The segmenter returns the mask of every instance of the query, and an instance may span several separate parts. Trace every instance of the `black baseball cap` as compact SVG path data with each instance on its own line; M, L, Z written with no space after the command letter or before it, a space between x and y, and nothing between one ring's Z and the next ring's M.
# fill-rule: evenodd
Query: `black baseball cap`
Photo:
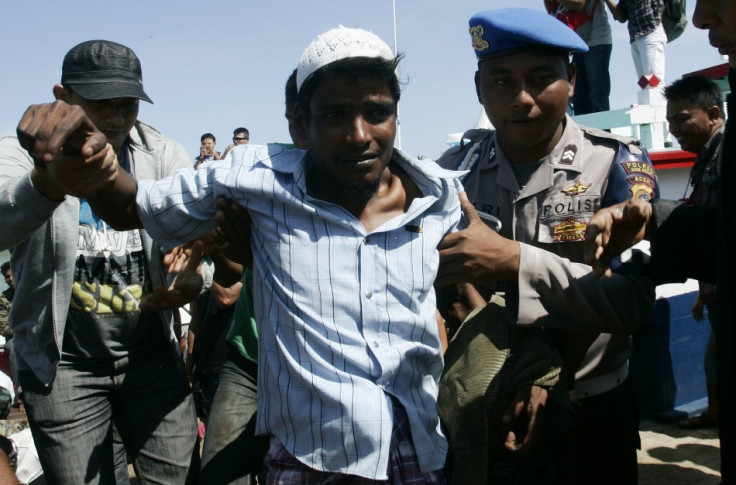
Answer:
M142 71L139 59L131 49L123 45L105 40L91 40L79 44L71 49L66 55L63 62L61 84L70 86L76 93L86 99L97 100L127 97L132 97L153 103L143 90L142 81Z

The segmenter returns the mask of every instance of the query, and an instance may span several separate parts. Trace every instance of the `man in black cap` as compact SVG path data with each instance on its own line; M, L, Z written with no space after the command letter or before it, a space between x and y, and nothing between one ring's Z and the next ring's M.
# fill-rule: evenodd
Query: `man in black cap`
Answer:
M575 65L569 62L570 53L587 51L587 46L577 34L542 11L512 8L482 12L470 18L470 34L479 65L475 77L477 95L495 129L466 131L460 146L448 150L438 161L445 168L468 170L463 180L470 204L502 220L500 235L482 224L470 224L467 229L447 236L440 246L441 265L437 284L471 283L479 287L505 290L509 319L517 326L544 327L561 352L566 370L575 377L572 395L577 402L579 421L575 470L578 476L563 482L628 484L637 482L636 450L639 445L636 414L626 384L631 344L629 335L647 321L654 299L653 287L646 278L622 276L603 282L592 277L590 268L582 262L586 223L597 208L635 196L646 199L656 196L656 179L648 156L634 142L601 131L577 125L565 112L575 85Z
M18 136L0 139L0 247L13 248L12 261L16 273L19 302L11 309L20 384L28 417L48 484L115 483L115 470L124 472L117 478L127 480L125 451L132 460L140 482L185 484L196 436L195 410L173 330L172 311L142 311L140 299L165 282L162 252L144 231L115 231L96 216L85 199L65 195L68 187L77 187L80 196L91 196L105 181L94 173L95 164L81 148L83 140L68 140L55 164L46 164L35 154L22 149L20 141L78 127L97 134L105 156L116 156L121 166L138 178L157 179L192 165L183 147L137 119L140 100L152 102L143 89L139 59L130 48L108 41L97 40L80 43L68 52L63 63L61 83L52 87L56 102L29 107L18 128ZM199 293L201 278L184 294L177 297L181 302ZM125 448L112 446L116 427ZM78 168L86 162L90 170Z

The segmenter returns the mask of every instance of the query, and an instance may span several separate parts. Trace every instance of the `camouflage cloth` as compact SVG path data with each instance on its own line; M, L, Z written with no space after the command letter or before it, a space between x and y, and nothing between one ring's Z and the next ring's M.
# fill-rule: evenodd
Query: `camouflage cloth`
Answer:
M0 293L0 334L7 339L13 337L13 332L10 325L9 319L9 315L11 303L4 294Z

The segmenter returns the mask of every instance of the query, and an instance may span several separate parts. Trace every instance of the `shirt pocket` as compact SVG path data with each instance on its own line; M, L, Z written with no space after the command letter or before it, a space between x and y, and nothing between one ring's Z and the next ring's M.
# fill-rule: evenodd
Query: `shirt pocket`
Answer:
M541 209L537 227L538 241L542 243L559 243L580 242L584 240L588 222L600 205L601 198L599 194L586 194L579 196L568 196L564 197L556 196L552 198L545 199Z
M439 256L436 246L429 243L421 227L410 225L386 234L385 246L386 250L385 269L388 277L386 282L390 289L395 288L399 291L404 291L410 294L425 293L433 286L439 262Z

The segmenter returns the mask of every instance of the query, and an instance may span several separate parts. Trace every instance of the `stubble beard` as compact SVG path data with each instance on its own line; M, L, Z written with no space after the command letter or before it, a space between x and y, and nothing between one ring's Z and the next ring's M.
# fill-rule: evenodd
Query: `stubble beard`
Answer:
M367 201L377 192L381 179L380 175L372 180L343 185L341 189L342 194L347 200L363 201Z

